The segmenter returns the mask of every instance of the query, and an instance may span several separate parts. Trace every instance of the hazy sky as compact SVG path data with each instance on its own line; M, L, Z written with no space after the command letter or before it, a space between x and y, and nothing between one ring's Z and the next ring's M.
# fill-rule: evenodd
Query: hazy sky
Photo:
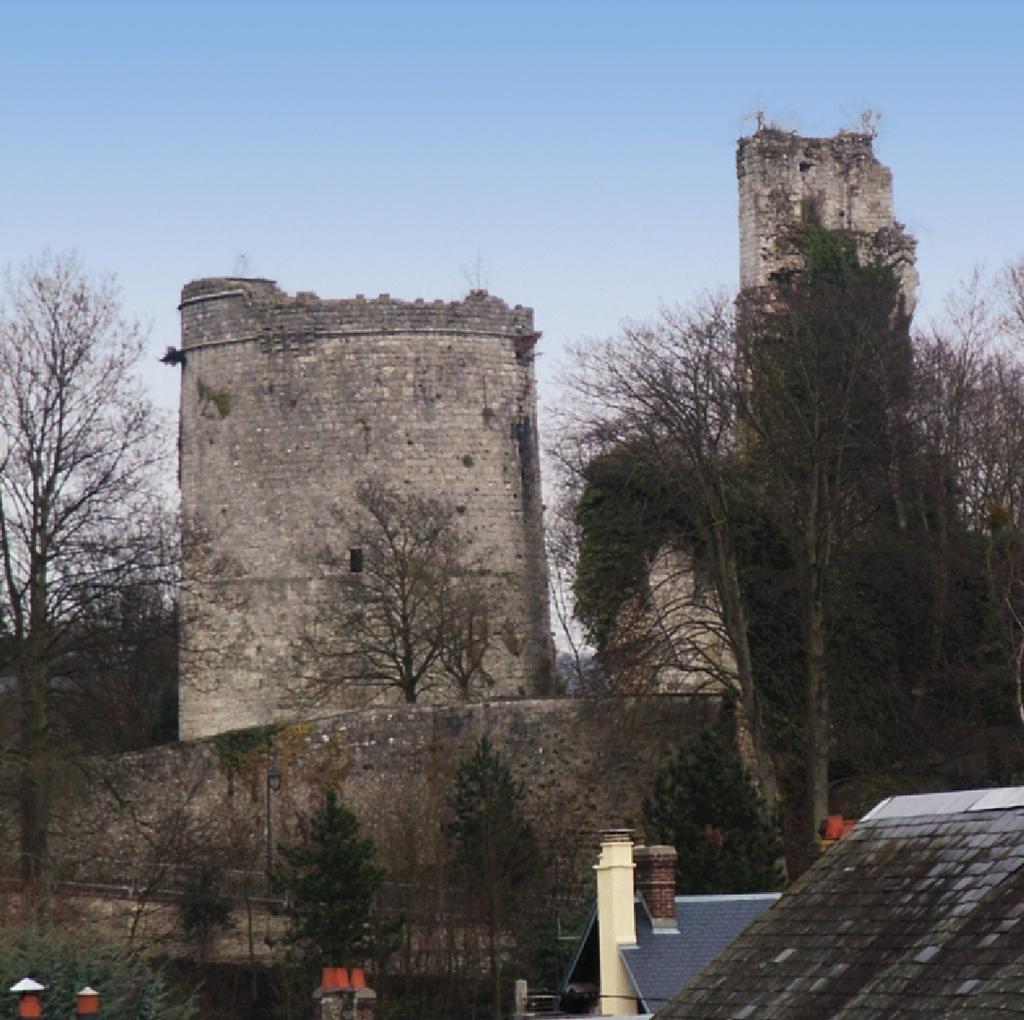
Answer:
M192 278L248 271L328 298L385 292L404 298L460 297L477 271L493 294L534 307L543 338L538 372L546 383L567 340L612 332L624 317L643 317L705 288L734 287L737 279L735 139L751 129L754 108L806 134L831 134L869 105L884 112L876 151L894 171L896 213L918 238L923 308L937 310L944 292L981 260L993 266L1024 253L1024 1L888 2L514 0L318 3L0 0L0 263L18 263L42 249L77 247L91 268L117 274L127 310L153 323L149 380L163 406L177 405L177 371L155 364L165 345L178 343L177 304L181 285Z

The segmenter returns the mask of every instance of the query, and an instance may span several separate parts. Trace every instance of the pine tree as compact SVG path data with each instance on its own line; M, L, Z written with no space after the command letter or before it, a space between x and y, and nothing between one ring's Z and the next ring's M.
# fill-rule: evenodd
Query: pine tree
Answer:
M191 876L183 891L179 906L182 925L187 935L195 942L199 961L204 962L216 931L229 929L234 926L232 915L234 904L233 898L224 890L224 870L218 860L212 858L203 862Z
M398 925L379 922L372 914L373 900L383 881L384 871L374 863L376 850L372 840L361 836L359 823L355 816L339 799L336 790L327 789L322 806L311 816L309 838L306 844L284 844L279 848L283 863L275 876L289 896L290 926L286 941L300 950L307 962L322 966L350 965L368 957L394 934Z
M469 757L463 760L456 773L454 792L449 801L454 817L444 828L453 852L452 869L481 914L487 929L492 987L492 1004L494 1017L501 1016L501 936L509 927L517 894L536 873L538 859L535 835L529 821L521 814L526 791L512 776L510 769L486 737L482 737Z
M162 971L119 940L107 938L93 930L69 928L64 929L6 929L0 932L0 984L5 989L28 975L46 986L43 995L45 1016L66 1017L74 1015L77 992L88 984L100 993L103 1020L196 1020L196 1005L184 990L172 988Z
M643 808L648 838L677 847L677 889L681 894L762 892L780 887L782 879L778 863L783 851L776 827L766 819L764 807L735 749L718 733L708 728L679 748L671 762L656 775L653 797L644 799Z

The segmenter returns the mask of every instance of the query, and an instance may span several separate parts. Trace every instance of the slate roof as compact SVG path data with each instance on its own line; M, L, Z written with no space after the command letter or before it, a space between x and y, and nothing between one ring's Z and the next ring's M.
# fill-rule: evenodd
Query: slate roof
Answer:
M653 929L650 917L641 897L636 896L635 907L636 945L619 947L620 956L638 993L640 1007L652 1013L671 999L687 981L743 931L754 919L779 899L779 893L728 895L676 896L675 901L677 929ZM561 985L561 991L587 971L586 977L596 977L596 949L597 927L595 907L572 957Z
M877 1020L1024 1015L1024 788L893 798L880 804L788 890L777 903L691 981L675 1000L656 1014L657 1020L775 1020Z
M653 930L649 914L640 900L636 905L636 945L619 947L620 956L637 991L644 1009L653 1012L670 1001L689 980L731 942L758 916L779 899L779 893L691 896L675 897L677 931Z

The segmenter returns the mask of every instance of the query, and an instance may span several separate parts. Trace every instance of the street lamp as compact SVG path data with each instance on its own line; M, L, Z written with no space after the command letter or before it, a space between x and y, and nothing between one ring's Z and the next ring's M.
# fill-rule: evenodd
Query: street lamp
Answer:
M268 890L273 878L273 838L272 815L272 795L280 790L282 774L276 763L276 750L272 749L266 775L266 853L267 857L266 866L268 881Z

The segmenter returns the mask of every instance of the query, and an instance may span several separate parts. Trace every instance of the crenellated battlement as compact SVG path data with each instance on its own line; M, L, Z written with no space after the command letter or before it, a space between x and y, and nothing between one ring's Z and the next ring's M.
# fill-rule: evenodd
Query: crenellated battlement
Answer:
M322 299L312 292L286 293L270 280L223 277L196 280L183 287L180 309L183 327L183 349L256 339L277 343L290 339L314 339L371 333L382 336L392 334L469 334L480 337L506 337L519 341L535 337L533 309L519 305L512 306L483 290L473 290L460 301L403 301L384 294L370 298Z

